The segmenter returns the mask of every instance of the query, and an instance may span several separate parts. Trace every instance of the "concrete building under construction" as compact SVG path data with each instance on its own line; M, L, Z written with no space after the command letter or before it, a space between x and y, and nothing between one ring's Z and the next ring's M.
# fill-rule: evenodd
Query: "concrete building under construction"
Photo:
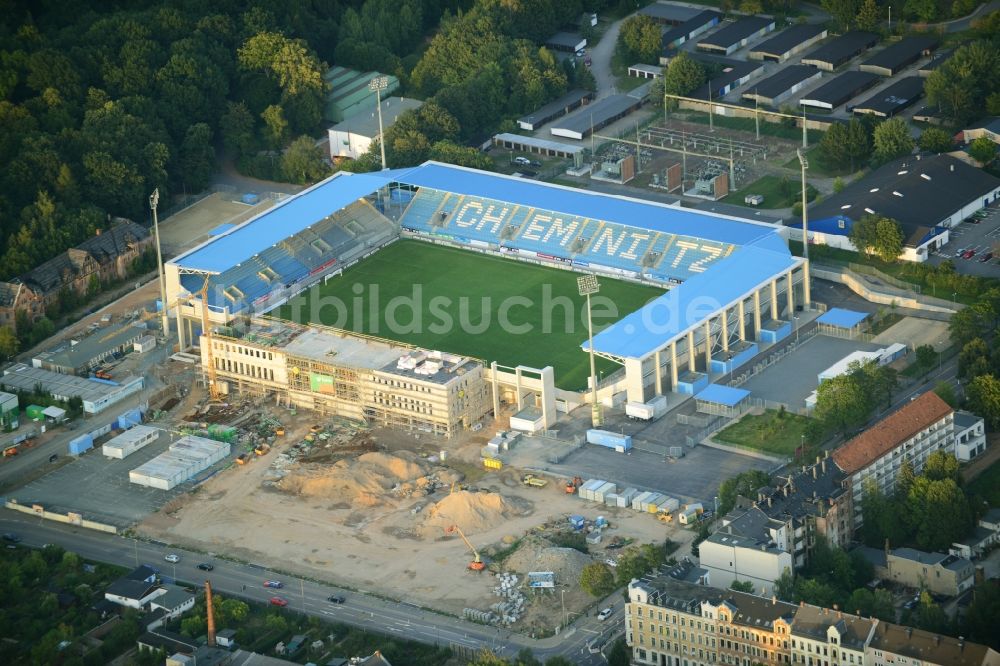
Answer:
M450 436L480 421L492 407L483 364L475 359L445 352L427 351L388 341L315 326L306 327L288 323L261 320L243 333L232 329L212 335L211 362L206 348L202 350L203 364L213 363L217 385L225 392L253 393L272 397L280 403L365 421L373 425Z

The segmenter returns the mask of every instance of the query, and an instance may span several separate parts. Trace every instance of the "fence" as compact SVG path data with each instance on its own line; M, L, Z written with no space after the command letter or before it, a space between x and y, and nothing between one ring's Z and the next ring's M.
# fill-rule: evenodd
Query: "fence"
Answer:
M706 427L711 420L709 417L696 414L679 414L675 416L678 423L684 425L692 425L702 427Z
M95 530L112 534L118 534L118 529L114 526L85 519L79 514L70 512L65 514L58 513L45 510L41 505L36 505L28 506L22 505L13 500L9 500L4 503L6 508L24 513L38 516L45 519Z

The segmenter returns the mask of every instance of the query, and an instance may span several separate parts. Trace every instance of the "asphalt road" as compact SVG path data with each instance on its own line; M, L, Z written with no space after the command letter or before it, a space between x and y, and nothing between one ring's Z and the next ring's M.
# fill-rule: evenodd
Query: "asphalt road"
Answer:
M214 558L210 555L49 522L3 509L0 513L0 532L14 532L22 538L22 545L34 547L52 544L74 551L86 559L127 567L148 564L159 570L163 577L199 585L207 578L220 594L266 604L274 595L286 599L289 609L327 620L426 643L466 647L475 650L487 648L505 656L511 656L524 647L531 649L540 660L560 655L577 664L593 665L606 663L601 654L589 654L587 641L623 626L624 609L620 594L613 594L609 603L614 606L614 615L602 622L593 617L581 617L560 636L536 640L502 629L474 624L422 609L410 603L385 600L359 592L346 590L287 575L257 564L244 564ZM279 580L285 585L279 590L264 588L265 580ZM327 598L335 593L347 597L344 604L328 603ZM180 555L180 562L172 565L163 559L168 552ZM207 573L196 568L200 562L212 562L214 570ZM481 575L468 572L459 575Z

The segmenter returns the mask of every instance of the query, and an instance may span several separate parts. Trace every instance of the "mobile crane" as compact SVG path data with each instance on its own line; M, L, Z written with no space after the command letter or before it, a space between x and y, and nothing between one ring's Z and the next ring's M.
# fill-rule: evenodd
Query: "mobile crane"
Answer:
M468 564L468 569L475 571L480 571L484 570L486 565L482 561L478 551L467 538L457 525L452 525L444 530L449 534L457 532L474 556L474 560Z

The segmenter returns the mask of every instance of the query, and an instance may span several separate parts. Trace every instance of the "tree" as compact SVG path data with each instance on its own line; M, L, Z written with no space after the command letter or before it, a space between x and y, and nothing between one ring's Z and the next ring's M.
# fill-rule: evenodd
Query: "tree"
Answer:
M949 479L953 480L956 484L960 485L962 481L959 471L959 464L957 458L953 455L947 453L943 450L936 450L930 454L924 464L921 474L931 480L942 480Z
M944 114L958 125L962 125L981 114L987 99L1000 90L1000 84L994 75L1000 65L1000 49L990 41L980 40L961 46L955 50L954 54L930 75L925 84L925 92L929 104L939 107Z
M850 160L847 149L848 137L847 139L848 130L847 126L841 123L834 123L831 124L820 141L820 147L829 163L838 167L846 165Z
M615 641L607 656L608 666L628 666L631 662L631 655L624 638L620 638Z
M719 489L719 515L725 515L735 507L737 497L741 496L754 499L758 489L768 485L771 480L768 474L760 470L751 470L741 473L722 482Z
M266 138L269 144L273 148L277 148L284 144L288 129L288 124L281 106L276 104L268 106L261 114L261 117L264 122L266 130Z
M871 32L876 30L881 20L881 12L875 0L863 0L860 6L854 22L856 29Z
M989 579L975 586L972 601L967 608L963 623L963 634L971 640L991 646L995 650L1000 649L1000 633L996 629L996 620L1000 615L1000 582L995 579Z
M949 382L943 381L939 381L935 386L933 390L943 401L953 408L957 407L959 403L953 386Z
M952 137L948 132L936 127L928 127L921 134L918 144L921 150L940 154L951 150L953 146L953 141Z
M990 348L982 337L977 337L972 339L963 346L959 354L958 369L959 378L971 379L981 375L994 373L994 368L990 358Z
M855 371L822 381L817 390L817 401L813 416L826 424L828 428L844 433L865 423L868 419L874 407L872 397L864 384L856 374L857 367Z
M1000 428L1000 381L993 375L982 375L973 379L966 387L966 393L970 410L984 418L988 428L993 429Z
M618 563L615 571L618 586L628 585L631 580L644 576L664 561L664 548L657 548L648 544L638 547L630 547L621 552L617 559Z
M730 584L730 589L741 592L750 593L754 593L754 586L752 581L739 581L735 580Z
M706 73L703 66L698 62L692 59L687 53L682 51L677 54L670 62L663 75L663 90L665 94L684 96L688 95L705 82L706 78Z
M920 22L928 23L934 21L937 17L939 9L937 2L934 0L906 0L904 4L903 14Z
M989 332L993 330L997 316L996 312L991 304L987 302L978 302L971 306L964 308L953 314L949 322L950 340L957 346L962 347L976 338L985 338Z
M861 6L861 0L822 0L821 5L831 16L837 24L839 29L845 31L849 29L855 22Z
M593 596L598 597L603 597L612 592L615 588L615 576L606 564L600 562L596 562L587 565L581 570L580 583L581 587L587 592Z
M873 137L874 145L874 159L883 162L911 153L915 145L906 122L901 118L896 117L883 121L875 126Z
M633 15L621 22L618 46L620 54L629 61L648 62L655 62L658 58L661 47L661 33L659 25L650 17L645 15Z
M953 479L933 480L922 474L916 478L906 498L906 508L910 516L919 517L914 526L915 530L914 541L919 549L930 551L945 550L953 543L962 539L973 526L973 517L965 495Z
M872 151L872 133L868 124L857 118L854 118L848 123L845 148L848 160L852 171L859 165L866 161L871 157Z
M920 366L926 368L934 364L937 360L937 354L932 346L926 344L916 347L915 351L916 363Z
M19 352L19 343L13 329L9 326L0 327L0 359L7 361Z
M212 140L213 132L209 125L205 123L197 123L187 128L184 140L180 147L179 164L181 172L180 179L190 192L199 192L208 186L215 168L216 158L215 151Z
M784 601L790 602L794 600L795 579L791 569L786 567L774 584L774 594L780 599Z
M997 146L989 137L984 136L974 139L969 145L968 152L971 157L981 164L988 164L995 159Z
M315 182L329 175L329 169L324 158L323 152L309 136L300 136L291 143L285 150L281 159L281 171L289 182L300 184L307 184Z
M874 243L874 251L883 262L890 263L896 260L902 252L904 239L903 231L899 223L890 218L879 216L876 223Z

